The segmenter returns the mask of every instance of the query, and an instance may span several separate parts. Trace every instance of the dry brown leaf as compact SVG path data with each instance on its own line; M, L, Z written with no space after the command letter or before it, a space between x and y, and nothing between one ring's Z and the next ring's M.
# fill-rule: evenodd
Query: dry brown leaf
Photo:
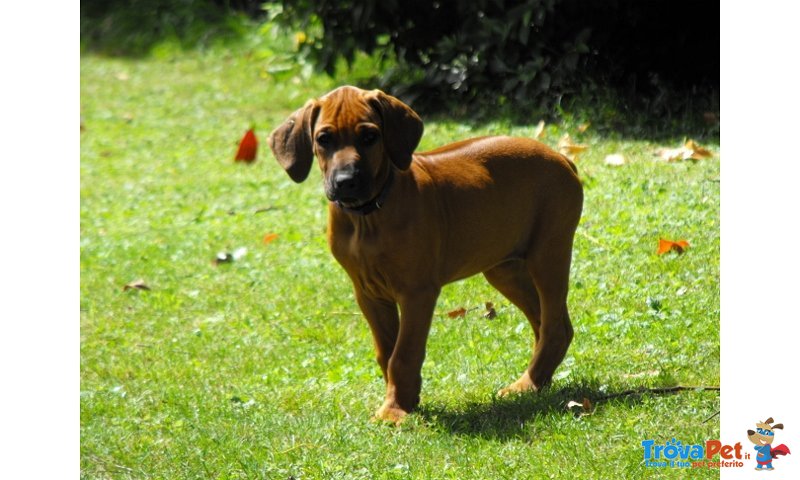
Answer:
M573 143L569 135L570 134L565 134L559 141L557 146L560 153L566 156L571 160L577 160L578 155L588 149L588 146Z
M139 290L151 290L149 286L145 284L144 279L137 279L137 280L130 282L123 287L123 291L134 289Z
M483 316L488 319L492 319L496 318L497 314L492 302L486 302L485 305L486 311Z
M565 409L570 410L576 407L580 407L579 415L582 416L591 415L593 412L593 406L591 401L586 397L584 397L581 402L578 402L573 400L568 402Z
M542 138L544 134L545 122L544 120L540 120L534 132L534 138L538 140Z
M686 160L690 159L695 160L712 157L713 153L709 150L701 146L689 138L682 147L674 148L662 148L657 150L656 153L660 159L669 162Z
M606 156L604 161L607 165L618 166L625 165L626 161L625 157L621 154L612 154Z
M578 126L577 128L580 133L584 133L591 125L591 122L587 122Z
M216 265L231 263L238 260L247 254L247 248L241 247L231 252L219 252L216 256L213 262Z
M467 310L462 307L455 310L448 312L447 315L450 318L462 318L466 316Z
M713 153L709 150L699 145L695 142L690 139L686 141L685 147L691 149L693 153L692 152L691 158L695 159L708 158L712 157Z

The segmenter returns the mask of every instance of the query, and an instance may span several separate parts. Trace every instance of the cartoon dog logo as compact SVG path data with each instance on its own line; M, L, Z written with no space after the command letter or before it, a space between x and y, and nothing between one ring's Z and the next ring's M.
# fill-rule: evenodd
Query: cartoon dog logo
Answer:
M757 431L747 430L748 438L755 445L754 449L758 452L756 459L758 465L755 469L759 471L768 470L773 470L772 461L780 455L784 455L792 453L784 443L772 448L772 444L775 438L774 429L784 429L783 424L779 423L773 425L773 418L771 417L765 421L756 423Z

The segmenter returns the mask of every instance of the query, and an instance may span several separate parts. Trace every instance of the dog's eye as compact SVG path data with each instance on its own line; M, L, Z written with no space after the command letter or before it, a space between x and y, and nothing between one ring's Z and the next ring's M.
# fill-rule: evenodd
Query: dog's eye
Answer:
M368 130L362 133L360 137L360 141L363 146L370 146L376 143L379 137L378 132L372 130Z
M316 138L316 143L322 147L329 147L333 142L333 136L329 133L325 132L321 132Z

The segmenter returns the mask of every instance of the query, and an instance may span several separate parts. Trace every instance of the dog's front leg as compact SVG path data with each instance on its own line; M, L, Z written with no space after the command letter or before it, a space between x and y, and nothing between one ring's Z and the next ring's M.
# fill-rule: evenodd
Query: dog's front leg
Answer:
M384 381L388 383L388 365L397 340L399 328L399 319L397 305L394 301L373 298L356 289L355 296L361 310L368 322L373 338L377 361L382 371Z
M385 401L375 415L379 419L398 423L417 406L420 400L421 383L421 370L426 350L426 343L439 290L431 288L400 296L399 300L400 310L400 327L395 347L388 363L386 393Z

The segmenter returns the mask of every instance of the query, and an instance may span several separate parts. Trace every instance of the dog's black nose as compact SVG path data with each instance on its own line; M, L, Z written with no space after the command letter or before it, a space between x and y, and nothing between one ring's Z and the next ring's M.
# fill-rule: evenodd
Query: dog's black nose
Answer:
M343 169L336 171L333 175L332 182L337 198L354 198L359 192L360 183L359 185L358 172L354 169Z
M755 431L751 430L747 430L747 434L750 436L755 434Z

